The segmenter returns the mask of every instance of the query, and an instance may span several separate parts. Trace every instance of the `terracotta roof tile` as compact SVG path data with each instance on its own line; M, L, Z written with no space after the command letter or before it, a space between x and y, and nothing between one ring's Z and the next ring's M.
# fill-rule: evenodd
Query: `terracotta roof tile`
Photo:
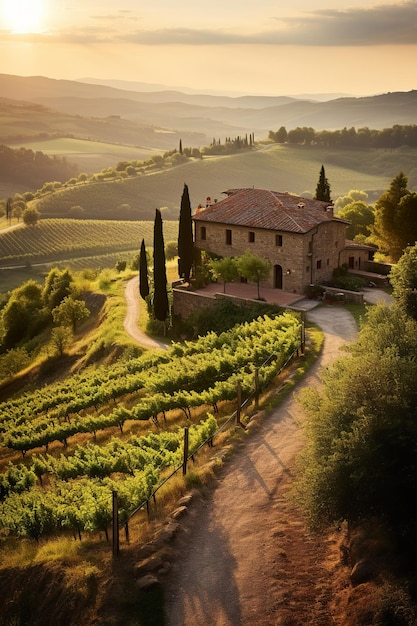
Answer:
M348 224L349 222L333 217L333 210L326 210L330 203L301 197L287 193L249 188L247 189L232 189L224 192L228 196L204 209L200 209L192 218L196 221L213 222L225 224L298 233L306 233L319 224L329 221L335 221Z

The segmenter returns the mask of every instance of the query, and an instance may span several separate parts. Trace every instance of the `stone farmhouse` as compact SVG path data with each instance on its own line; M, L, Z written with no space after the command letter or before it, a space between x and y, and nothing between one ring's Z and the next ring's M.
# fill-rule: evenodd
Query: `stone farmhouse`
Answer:
M206 208L199 207L193 216L195 247L217 256L239 256L248 250L271 262L271 274L263 286L303 295L309 286L331 280L334 269L345 263L351 268L360 269L370 257L370 248L347 242L345 233L348 222L334 216L333 207L328 203L286 193L252 188L227 190L225 199L213 202L208 199Z

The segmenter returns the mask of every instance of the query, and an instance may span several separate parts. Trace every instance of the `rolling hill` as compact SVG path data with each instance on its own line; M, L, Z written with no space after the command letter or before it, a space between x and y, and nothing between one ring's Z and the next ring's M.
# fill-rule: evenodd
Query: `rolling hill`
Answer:
M33 201L36 207L44 217L67 217L72 206L82 206L84 218L149 220L154 218L155 208L163 208L163 219L178 220L180 199L185 181L189 186L192 205L194 209L200 204L204 205L207 197L220 199L225 189L251 186L295 193L299 195L314 195L321 165L324 164L333 199L345 194L351 189L361 189L368 192L371 203L388 188L391 181L401 169L409 177L409 189L417 188L416 150L404 148L390 151L379 149L366 150L328 149L323 148L272 144L260 149L228 156L191 159L182 165L122 179L78 184L47 194Z
M258 139L267 136L269 130L275 130L283 125L290 129L299 126L311 126L318 130L342 128L346 126L382 128L400 124L413 124L417 122L417 91L392 93L360 98L344 97L322 102L309 99L302 100L289 97L261 97L253 96L233 97L183 93L178 91L143 92L119 89L105 85L83 83L78 81L58 80L41 77L23 77L0 74L0 90L7 98L40 104L67 115L100 118L120 116L121 135L119 141L124 142L122 138L122 126L127 124L124 133L128 133L128 123L149 127L157 126L181 133L189 132L202 134L201 143L193 143L194 147L207 144L214 136L222 138L232 135L254 132ZM109 140L108 136L99 135L101 139ZM177 146L177 142L172 142L171 147ZM95 127L94 132L99 133L99 128ZM100 132L109 132L102 128Z
M310 126L318 130L355 126L375 128L391 127L396 124L417 124L417 91L359 98L343 97L325 101L302 100L291 97L264 97L250 96L234 97L192 94L166 90L154 92L119 89L111 86L37 77L23 77L0 74L1 93L8 97L0 99L0 144L25 147L66 158L89 174L114 166L120 161L140 160L178 147L180 138L183 146L198 148L211 143L213 137L224 138L254 131L257 141L282 125L290 129L300 126ZM334 197L345 194L350 188L360 188L369 192L372 201L385 189L401 169L409 178L410 188L417 186L417 178L414 152L406 147L392 152L373 150L328 150L289 145L272 147L228 157L206 157L202 160L193 160L181 166L115 182L100 182L96 187L79 185L42 198L37 205L43 215L51 217L68 216L68 208L82 206L86 217L115 219L117 207L128 204L132 214L118 216L124 219L150 219L156 207L176 211L184 180L189 184L195 206L204 203L207 196L218 197L226 188L254 186L299 193L314 192L320 167L324 163ZM6 184L0 194L4 197L33 189L13 188ZM171 212L167 217L177 219Z

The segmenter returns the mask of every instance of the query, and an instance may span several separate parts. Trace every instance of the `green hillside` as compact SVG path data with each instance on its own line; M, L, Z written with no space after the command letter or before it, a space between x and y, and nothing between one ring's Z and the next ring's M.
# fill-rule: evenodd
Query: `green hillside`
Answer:
M0 266L5 267L25 264L46 263L65 260L84 258L94 258L124 252L139 253L142 237L148 247L153 247L153 221L128 221L44 219L34 226L28 226L22 225L11 230L0 231ZM164 221L163 225L165 242L178 239L178 223L173 221Z
M114 165L118 160L142 160L147 159L154 155L163 152L163 148L154 148L143 146L133 146L122 144L91 140L66 137L59 138L39 139L32 141L26 141L22 142L22 146L35 152L42 152L49 156L57 156L77 165L80 171L89 173L90 174L99 171L104 168ZM175 145L176 139L173 139L172 145Z
M379 149L333 149L314 147L279 145L272 144L259 149L229 156L207 157L200 159L191 159L182 165L113 180L104 180L75 185L43 196L35 201L36 208L44 215L50 217L65 217L72 206L82 206L86 218L153 219L155 207L165 207L164 219L177 219L181 195L184 182L188 184L193 207L204 204L207 197L220 199L224 190L231 188L252 186L280 191L287 191L302 195L307 192L314 195L322 163L330 184L333 199L345 194L351 189L367 190L371 203L388 187L392 179L402 170L408 176L410 189L417 188L417 149L403 148L390 151ZM125 203L128 214L119 211Z

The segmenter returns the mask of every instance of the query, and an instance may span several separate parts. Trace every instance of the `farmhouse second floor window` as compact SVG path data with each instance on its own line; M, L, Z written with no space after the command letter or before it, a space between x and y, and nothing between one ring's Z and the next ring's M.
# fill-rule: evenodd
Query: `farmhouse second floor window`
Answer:
M282 247L283 243L283 239L282 235L278 234L276 234L275 239L275 245L281 247Z
M255 241L255 232L251 231L249 231L248 235L248 239L249 243L254 243Z
M232 245L232 230L228 229L226 229L226 244L228 245Z
M321 260L318 260L316 264L316 269L321 269L322 264Z
M202 226L200 230L201 241L202 240L206 240L206 227L204 226Z

